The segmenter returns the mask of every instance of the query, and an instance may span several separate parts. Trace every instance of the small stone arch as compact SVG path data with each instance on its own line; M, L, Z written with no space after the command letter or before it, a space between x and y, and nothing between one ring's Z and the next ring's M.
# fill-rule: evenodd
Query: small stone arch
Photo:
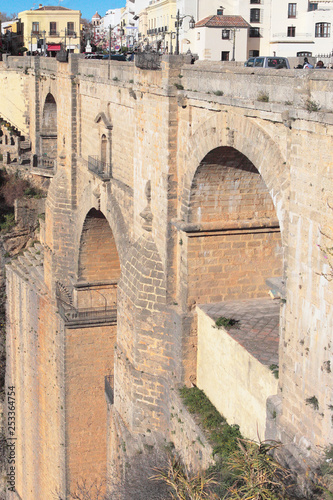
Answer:
M105 134L102 134L101 139L101 159L102 163L106 163L107 161L107 139Z
M46 96L44 103L42 117L41 129L40 134L40 151L42 160L47 160L52 159L54 160L57 156L57 106L56 101L53 95L49 92ZM45 165L41 164L39 165L43 167Z
M54 96L50 93L48 93L45 99L43 108L42 123L42 134L51 134L56 135L57 129L57 105Z
M96 158L96 165L99 173L103 175L111 175L112 155L112 130L113 126L106 116L104 112L99 112L95 117L94 121L98 128L99 143L100 147L99 158Z

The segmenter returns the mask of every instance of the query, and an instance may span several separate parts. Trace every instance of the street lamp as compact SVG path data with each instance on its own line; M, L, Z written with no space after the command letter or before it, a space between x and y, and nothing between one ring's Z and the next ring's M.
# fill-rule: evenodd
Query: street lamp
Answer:
M171 17L175 19L176 19L176 47L175 54L179 56L179 28L181 25L184 18L189 17L190 19L189 23L189 27L190 29L194 29L195 25L195 21L193 16L191 15L180 15L179 9L178 9L176 17L172 16Z
M222 32L222 39L227 39L231 38L229 36L230 32L232 32L233 52L232 53L232 61L235 61L235 49L236 35L236 31L239 31L239 29L232 27L233 28L223 29Z

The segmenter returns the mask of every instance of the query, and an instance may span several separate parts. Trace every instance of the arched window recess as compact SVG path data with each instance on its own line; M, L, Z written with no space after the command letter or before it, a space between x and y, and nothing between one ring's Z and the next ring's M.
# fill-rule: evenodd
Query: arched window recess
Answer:
M104 112L99 112L93 121L98 125L99 147L99 155L88 156L88 169L92 172L97 175L104 180L109 180L112 176L112 163L111 159L112 155L112 125L106 116Z

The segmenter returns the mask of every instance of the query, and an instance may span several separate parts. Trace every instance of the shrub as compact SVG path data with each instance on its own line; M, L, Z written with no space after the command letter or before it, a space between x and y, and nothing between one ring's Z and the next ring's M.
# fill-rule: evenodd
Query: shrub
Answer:
M180 394L184 402L190 413L195 413L197 414L204 429L208 432L207 436L213 447L213 455L217 454L224 457L237 448L237 438L242 437L238 425L229 425L226 420L217 410L204 393L204 392L196 387L190 388L184 387L180 389Z
M269 95L266 93L262 91L261 91L258 96L257 99L258 101L263 102L269 102Z
M228 328L237 327L239 322L240 321L231 318L227 318L222 316L215 321L215 325L219 328L223 328L221 327Z
M167 468L155 469L157 473L149 479L163 481L171 488L171 498L178 500L200 500L217 498L211 490L211 486L215 484L214 475L203 471L196 474L190 474L177 456L170 456L169 459Z
M227 466L232 475L235 480L233 484L228 488L228 492L225 498L234 499L278 500L279 499L284 500L288 499L286 483L290 477L290 473L273 459L271 455L272 451L280 445L269 442L260 442L258 446L254 441L238 439L238 449L230 455L227 461Z
M0 224L0 230L4 232L8 232L16 223L15 222L15 217L13 213L9 213L4 215L3 220Z
M305 104L305 107L307 111L312 112L316 112L320 110L321 108L319 104L319 103L316 102L309 99L308 99Z

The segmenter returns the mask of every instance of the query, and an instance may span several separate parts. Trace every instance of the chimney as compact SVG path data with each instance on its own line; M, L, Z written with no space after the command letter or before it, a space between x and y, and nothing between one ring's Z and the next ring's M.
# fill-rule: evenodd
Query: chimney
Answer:
M219 9L217 9L217 15L223 15L224 7L222 6L221 5Z
M39 4L39 8L42 8L43 5L41 4Z

